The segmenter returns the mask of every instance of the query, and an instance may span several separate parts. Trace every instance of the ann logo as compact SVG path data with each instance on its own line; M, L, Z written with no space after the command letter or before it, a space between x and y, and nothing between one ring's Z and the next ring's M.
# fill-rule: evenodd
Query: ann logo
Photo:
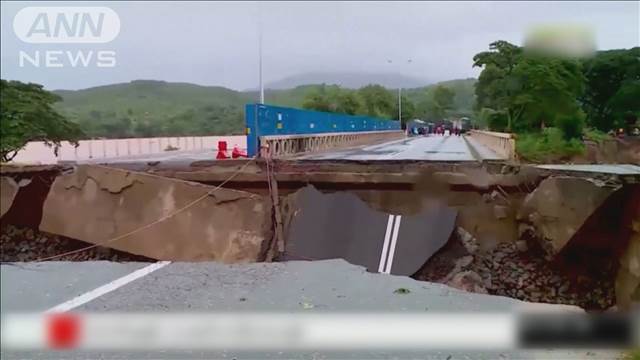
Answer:
M120 21L118 15L108 7L27 7L22 9L16 14L13 24L16 36L24 42L36 44L97 44L110 42L116 38L120 30ZM85 67L93 66L105 68L113 68L116 64L116 54L114 50L96 49L82 50L48 48L43 50L37 49L26 51L20 50L18 54L18 63L21 68L26 66L52 68L75 67Z
M112 41L119 34L120 22L118 15L108 7L26 7L19 11L14 18L14 30L17 36L23 41L29 43L106 43Z
M98 18L94 19L91 13L73 13L70 20L65 12L56 14L53 25L49 20L49 15L43 12L38 14L33 23L26 36L30 38L36 35L42 35L48 38L58 38L67 37L65 38L84 37L90 33L90 36L97 37L101 36L104 20L104 13L97 14Z

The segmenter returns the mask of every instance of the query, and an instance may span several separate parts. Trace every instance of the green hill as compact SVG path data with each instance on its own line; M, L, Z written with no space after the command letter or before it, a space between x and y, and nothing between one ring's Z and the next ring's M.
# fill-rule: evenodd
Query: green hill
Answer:
M449 88L455 92L454 103L454 113L457 115L461 115L470 116L473 112L473 106L475 99L474 87L477 80L474 78L468 78L466 79L458 79L445 81L419 88L409 89L403 91L406 97L420 107L419 105L431 96L436 87L441 85Z
M64 99L57 104L58 110L72 120L78 122L89 136L121 137L128 136L194 135L204 133L209 134L221 134L227 132L241 132L243 127L240 121L243 105L250 101L246 94L221 87L210 87L184 83L172 83L148 80L139 80L126 83L109 85L74 91L54 91ZM207 119L211 124L205 127L199 126L207 123ZM198 124L194 123L193 119L197 119Z
M57 109L70 119L79 123L89 137L119 137L242 134L244 130L244 104L255 102L258 97L257 91L240 92L222 87L202 86L186 83L174 83L150 80L138 80L127 83L115 84L74 91L60 90L54 92L62 97L63 101L57 104ZM321 85L302 85L292 89L274 90L269 89L265 93L265 102L269 104L300 108L306 95L313 92ZM456 91L455 106L464 112L471 112L473 101L473 85L476 79L463 79L440 83ZM417 104L432 92L436 85L431 85L424 87L406 90L405 94Z

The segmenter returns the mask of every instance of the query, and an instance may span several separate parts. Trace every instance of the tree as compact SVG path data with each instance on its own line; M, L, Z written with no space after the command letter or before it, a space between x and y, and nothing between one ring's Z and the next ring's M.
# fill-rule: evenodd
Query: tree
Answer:
M362 112L362 105L360 99L354 90L342 89L338 85L328 86L323 84L320 88L306 96L303 101L303 108L311 110L340 113L352 115L358 114Z
M577 99L584 89L584 79L579 61L525 53L518 47L503 41L499 41L489 45L492 51L479 53L474 58L474 66L484 66L476 86L476 95L477 99L476 110L489 109L493 111L487 124L501 124L503 115L506 120L506 131L526 132L540 129L546 126L553 126L558 118L562 118L563 125L572 135L580 125L582 116Z
M452 109L454 100L455 94L452 90L444 86L439 86L434 90L433 97L433 104L435 112L439 118L444 118L448 110Z
M567 118L580 122L582 117L577 99L583 91L584 81L580 65L577 61L572 60L531 55L523 57L521 61L515 68L512 74L512 80L515 84L510 101L512 107L519 110L518 121L510 125L517 131L524 131L538 129L548 126L555 126L558 118L563 118L566 125Z
M341 89L336 100L336 112L352 115L360 114L362 111L362 104L356 92L352 90Z
M487 51L476 54L473 58L474 63L473 67L492 66L505 72L505 75L510 75L514 68L519 63L523 53L522 48L518 46L502 40L498 40L490 44L489 47L490 51Z
M130 118L126 117L122 117L120 118L107 118L103 120L103 122L99 123L99 130L101 136L108 136L116 138L125 138L131 136L132 126L132 122Z
M522 103L523 98L517 99L515 93L519 84L515 82L511 76L515 68L522 58L522 48L504 41L500 40L489 44L490 51L478 53L473 58L473 67L484 67L476 84L476 94L477 102L476 109L488 108L505 114L507 119L507 128L510 132L513 122L518 120L524 109Z
M134 128L135 135L141 137L152 137L161 134L156 125L155 127L149 119L145 117L144 119L137 119Z
M327 93L326 87L323 83L318 90L312 92L306 96L303 101L302 107L305 109L318 111L331 112L332 110L331 102Z
M83 134L78 125L68 120L53 109L53 104L62 98L48 91L44 90L42 85L30 83L28 84L17 81L0 80L0 138L2 139L0 147L1 161L11 161L17 153L21 149L30 141L42 141L48 146L53 146L56 155L62 141L66 140L77 146L77 140L81 138Z
M455 92L446 86L439 85L431 92L426 92L422 100L418 105L416 110L423 118L433 121L440 121L444 119L448 113L454 106Z
M584 60L583 65L584 75L586 79L586 88L580 100L587 117L587 123L591 126L605 131L625 125L623 120L629 116L637 118L640 114L640 63L640 46L629 49L602 51L598 52L594 57Z
M162 127L162 133L167 136L185 136L189 134L190 130L193 126L195 114L194 110L188 110L188 111L173 117L166 119Z
M375 85L371 84L361 88L358 91L358 95L362 101L364 114L369 116L378 117L393 117L394 97L387 89L380 85Z
M403 95L401 99L402 111L402 125L406 124L409 121L415 118L417 113L416 109L416 105L405 96ZM394 115L391 118L398 121L399 111L398 106L398 102L396 101L392 110L391 110Z

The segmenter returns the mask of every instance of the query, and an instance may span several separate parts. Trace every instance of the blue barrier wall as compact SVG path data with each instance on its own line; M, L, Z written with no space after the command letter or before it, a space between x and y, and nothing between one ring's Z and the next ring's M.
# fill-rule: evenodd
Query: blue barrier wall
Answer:
M259 104L247 104L245 108L245 115L247 139L247 152L250 157L257 155L260 146L259 141L259 136L277 135L314 134L340 132L358 132L367 131L400 130L400 122L396 121L365 116L355 116L333 113L313 111Z

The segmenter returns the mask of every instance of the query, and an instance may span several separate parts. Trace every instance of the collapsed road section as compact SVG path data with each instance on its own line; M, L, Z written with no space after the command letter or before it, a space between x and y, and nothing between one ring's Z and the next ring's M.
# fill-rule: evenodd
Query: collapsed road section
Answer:
M427 208L415 215L388 214L382 211L374 210L354 194L345 192L323 194L310 186L302 189L294 194L291 199L295 204L291 216L285 255L289 259L309 259L320 260L342 258L352 263L365 266L369 271L406 276L413 275L449 238L453 229L457 211L445 206Z
M2 237L3 261L25 261L56 259L55 251L78 253L91 249L94 255L77 259L100 258L126 262L137 257L156 260L246 262L301 260L343 259L374 272L413 276L417 279L442 283L467 291L507 296L529 301L572 304L595 311L615 307L627 308L640 296L640 173L634 167L622 169L546 168L493 164L427 164L412 162L388 162L379 164L280 161L271 164L272 181L267 181L266 164L253 160L216 165L206 162L176 170L152 164L133 170L122 163L119 168L96 165L33 167L2 166ZM67 247L51 245L52 239L64 239ZM36 251L45 246L49 251Z
M3 193L16 194L10 207L3 206L2 223L31 227L46 232L155 259L163 259L179 261L194 261L211 260L227 262L250 261L260 261L265 241L270 239L270 208L266 198L250 193L99 166L85 165L72 168L48 167L49 179L39 177L39 172L19 172L3 178Z

